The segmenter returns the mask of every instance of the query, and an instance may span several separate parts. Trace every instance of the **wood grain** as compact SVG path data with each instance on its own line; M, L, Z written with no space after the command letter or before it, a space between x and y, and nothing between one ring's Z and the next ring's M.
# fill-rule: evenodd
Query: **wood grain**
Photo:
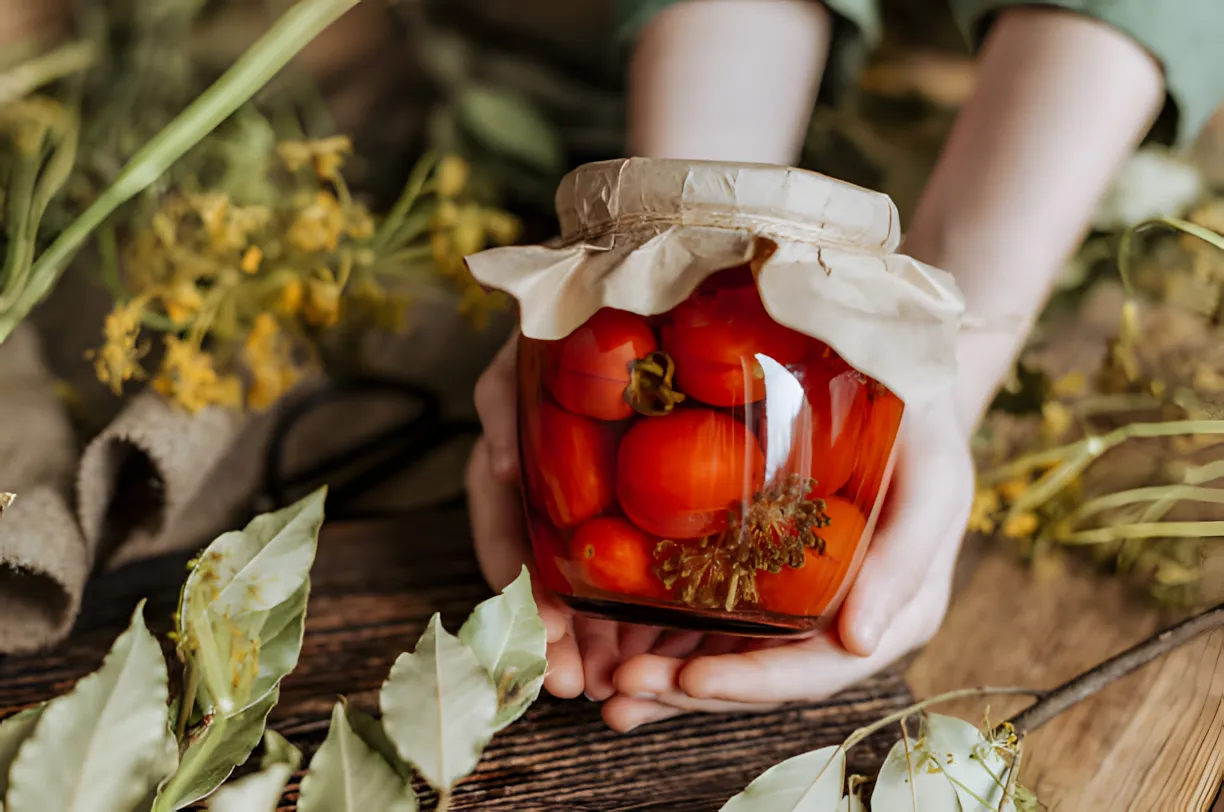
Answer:
M839 742L854 729L906 704L911 700L899 671L892 671L822 704L799 705L761 715L696 716L667 721L622 737L604 728L594 702L543 700L491 744L477 774L461 786L452 810L535 810L715 810L756 775L778 761L807 750ZM359 706L372 711L378 690L397 654L412 647L433 612L438 611L453 632L474 604L488 595L471 556L465 514L456 509L424 512L405 522L336 524L325 527L314 572L306 636L299 667L284 683L281 701L272 716L272 725L309 754L322 742L335 696L344 692ZM0 717L68 690L78 678L96 667L142 596L149 599L146 614L155 632L167 631L188 556L178 555L141 562L98 577L88 590L79 626L65 645L43 655L0 660ZM852 752L850 770L873 774L890 741L879 737ZM292 810L297 778L282 807Z
M1021 779L1052 812L1134 812L1211 810L1224 775L1224 631L1206 635L1120 681L1037 731L1029 740ZM942 631L910 667L906 679L917 696L924 697L956 688L980 685L1014 685L1043 688L1058 684L1146 637L1170 621L1119 583L1072 562L1061 574L1040 578L1001 547L987 554L956 596ZM983 702L951 705L944 709L976 722L982 720ZM990 717L997 722L1021 707L1026 700L995 700Z

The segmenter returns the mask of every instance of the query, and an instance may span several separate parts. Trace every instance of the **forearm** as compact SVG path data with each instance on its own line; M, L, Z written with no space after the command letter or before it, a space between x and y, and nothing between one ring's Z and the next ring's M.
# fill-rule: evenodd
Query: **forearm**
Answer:
M969 313L987 324L965 333L961 351L961 406L966 424L975 424L1009 370L1060 269L1082 239L1097 204L1115 172L1147 131L1165 96L1160 66L1132 40L1104 25L1070 13L1032 8L1006 12L996 23L983 50L978 88L959 116L914 217L902 250L955 276L966 297Z
M628 75L629 149L636 156L793 164L797 162L827 55L830 19L823 6L810 0L702 0L680 3L661 13L646 27L633 56Z

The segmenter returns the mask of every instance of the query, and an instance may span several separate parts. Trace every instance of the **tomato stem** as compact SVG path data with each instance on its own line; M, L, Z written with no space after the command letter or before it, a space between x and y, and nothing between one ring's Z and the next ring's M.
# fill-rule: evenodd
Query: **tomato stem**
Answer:
M676 365L670 355L660 350L652 352L631 364L630 369L631 379L624 391L624 397L627 404L641 415L656 416L664 415L672 411L676 405L685 399L685 395L672 388Z

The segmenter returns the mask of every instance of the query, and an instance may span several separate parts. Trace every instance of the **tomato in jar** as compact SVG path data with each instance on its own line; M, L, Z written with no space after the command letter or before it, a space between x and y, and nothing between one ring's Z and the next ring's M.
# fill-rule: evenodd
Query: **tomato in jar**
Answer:
M824 498L825 512L829 519L828 525L817 531L821 544L805 549L803 567L784 567L777 573L761 572L756 576L760 603L764 610L781 614L805 616L818 616L824 612L836 595L847 575L866 525L866 520L862 512L849 500L835 496Z
M882 385L873 382L869 387L857 461L854 470L842 490L846 495L865 506L873 506L879 497L903 416L903 401Z
M521 434L524 449L523 469L529 504L546 514L556 528L572 527L609 509L615 503L615 434L606 424L570 412L544 400L525 405Z
M529 534L531 542L533 558L541 581L545 587L556 592L568 592L570 588L569 581L562 572L559 563L567 557L568 550L564 540L548 522L537 516L531 516L529 520Z
M822 343L818 342L815 350L808 356L800 373L805 399L795 423L794 440L786 469L812 482L812 496L826 496L838 492L849 480L856 466L867 408L867 379L859 373Z
M653 550L658 541L623 519L616 517L599 517L584 523L574 532L570 545L570 556L591 585L604 590L630 596L658 599L667 598L668 591L653 570Z
M729 407L760 401L765 395L764 371L755 356L763 355L783 366L801 361L810 344L809 337L776 323L766 311L755 286L727 286L696 293L673 310L661 329L661 346L674 363L676 388L690 397L712 406Z
M728 525L728 510L760 489L764 474L765 457L755 434L743 423L728 414L708 409L689 408L663 416L644 418L633 426L621 441L617 464L617 493L623 513L640 528L663 539L693 539L719 532Z
M635 414L627 389L633 381L633 371L635 364L657 350L658 345L654 334L644 318L635 314L610 308L603 308L569 336L549 344L548 351L549 358L545 368L545 384L558 403L569 411L601 420L623 420Z

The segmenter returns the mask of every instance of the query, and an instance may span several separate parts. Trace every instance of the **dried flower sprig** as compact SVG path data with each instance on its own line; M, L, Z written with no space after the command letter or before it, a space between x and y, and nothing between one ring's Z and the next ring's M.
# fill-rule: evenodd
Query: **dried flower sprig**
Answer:
M469 168L460 158L425 156L413 173L399 202L381 221L353 196L341 172L352 144L341 136L313 141L282 141L274 147L278 158L259 186L266 204L242 204L223 191L187 192L174 188L159 198L157 209L134 225L120 247L101 251L117 302L104 327L104 345L92 355L99 379L120 393L125 383L148 376L140 363L150 348L137 337L141 329L163 334L160 366L152 376L153 388L191 412L212 404L262 409L272 405L318 364L317 342L325 331L343 322L400 329L412 287L448 282L461 294L460 309L479 324L498 301L484 292L467 271L462 255L517 238L518 222L512 216L474 201L466 192Z

